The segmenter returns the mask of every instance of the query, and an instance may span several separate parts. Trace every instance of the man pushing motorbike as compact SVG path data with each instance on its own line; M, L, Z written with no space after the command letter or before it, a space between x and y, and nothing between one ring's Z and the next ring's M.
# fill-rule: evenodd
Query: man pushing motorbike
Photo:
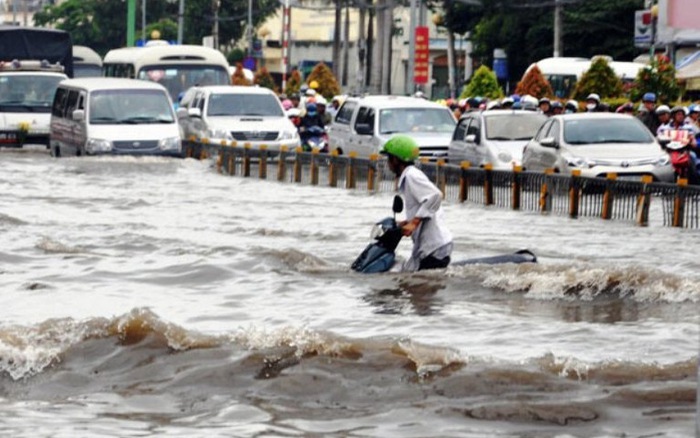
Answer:
M404 201L406 216L406 220L399 223L403 236L411 236L414 244L411 256L404 264L402 270L409 271L443 268L449 265L451 253L453 248L452 235L442 222L443 211L441 207L442 193L427 177L421 170L414 166L414 161L419 157L419 148L416 142L410 137L406 135L394 135L384 145L380 153L387 155L389 168L398 176L398 190Z

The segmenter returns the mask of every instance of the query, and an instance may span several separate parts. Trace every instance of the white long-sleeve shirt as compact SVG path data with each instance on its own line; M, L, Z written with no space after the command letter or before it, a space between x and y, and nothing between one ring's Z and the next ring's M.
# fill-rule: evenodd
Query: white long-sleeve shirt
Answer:
M411 271L417 270L421 260L430 255L440 259L449 256L452 249L452 235L443 223L443 211L441 207L442 193L427 177L422 171L411 164L406 167L399 178L398 189L404 200L406 219L410 220L416 217L421 218L421 223L412 235L414 245L411 258L404 265L402 270Z

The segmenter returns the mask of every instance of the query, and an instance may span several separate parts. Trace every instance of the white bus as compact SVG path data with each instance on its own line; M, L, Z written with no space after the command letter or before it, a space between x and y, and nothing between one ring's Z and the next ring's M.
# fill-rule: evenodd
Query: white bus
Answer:
M569 97L572 93L576 83L581 77L591 66L592 60L587 58L560 57L556 58L545 58L531 65L528 69L528 72L535 64L540 69L543 75L549 82L556 97L563 99ZM610 66L620 78L623 82L630 82L634 81L639 70L645 66L645 64L633 62L623 62L617 61L607 58Z
M133 78L157 82L166 88L174 102L178 102L179 95L191 87L197 85L229 85L231 81L228 71L229 67L227 60L223 54L215 49L193 45L157 45L145 47L131 47L110 50L105 56L103 62L104 75L108 77L116 77Z
M99 54L89 47L85 46L75 45L73 47L73 60L74 78L87 77L97 77L102 76L102 59Z

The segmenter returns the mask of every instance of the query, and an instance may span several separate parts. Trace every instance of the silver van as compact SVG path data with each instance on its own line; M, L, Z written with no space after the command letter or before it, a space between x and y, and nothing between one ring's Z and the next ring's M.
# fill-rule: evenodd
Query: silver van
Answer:
M62 81L58 86L52 106L50 128L50 147L52 155L59 156L112 154L117 155L155 155L182 156L182 144L179 128L170 96L164 87L155 83L132 79L98 78L82 78Z
M358 98L348 98L339 109L329 130L329 142L331 149L336 149L343 155L354 151L362 158L378 153L386 141L394 134L409 134L419 143L421 157L432 159L446 157L448 149L456 124L456 119L448 107L419 98L400 96L377 95Z

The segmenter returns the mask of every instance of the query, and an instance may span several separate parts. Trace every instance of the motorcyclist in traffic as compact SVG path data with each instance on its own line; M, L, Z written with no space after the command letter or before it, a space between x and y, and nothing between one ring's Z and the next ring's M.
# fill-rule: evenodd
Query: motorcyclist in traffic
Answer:
M660 125L659 119L656 110L656 94L648 92L643 95L642 102L643 105L637 117L652 133L656 133Z
M325 124L322 117L318 112L316 103L312 102L306 103L306 111L300 121L299 130L302 146L308 148L308 140L313 136L319 135L319 127L322 132L325 128Z
M695 131L692 125L686 122L686 116L685 109L681 106L675 106L670 111L670 118L669 122L659 127L657 134L659 138L671 137L670 131L687 131L690 133L688 143L690 156L697 169L698 162L698 156L697 141L695 137Z

